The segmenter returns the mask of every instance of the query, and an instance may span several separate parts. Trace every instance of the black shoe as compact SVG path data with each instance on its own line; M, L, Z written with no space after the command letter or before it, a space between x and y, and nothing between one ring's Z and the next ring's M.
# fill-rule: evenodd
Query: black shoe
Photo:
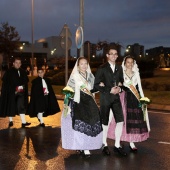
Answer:
M11 120L9 123L9 127L12 127L13 126L13 122Z
M110 154L110 152L108 146L104 146L102 152L103 154L109 156Z
M137 153L138 149L136 147L132 148L133 147L129 146L131 152L136 153Z
M40 123L39 126L44 127L45 127L45 124L44 123Z
M91 156L91 154L84 154L83 157L86 158L90 158Z
M84 155L84 151L82 150L77 150L77 153L81 155Z
M122 156L127 156L127 153L123 151L123 150L120 146L119 148L115 147L114 148L114 152L117 153Z
M32 123L25 122L27 123L22 123L22 126L23 128L30 125Z
M81 157L86 158L88 158L92 155L90 154L85 154L84 150L77 150L77 153L80 154Z

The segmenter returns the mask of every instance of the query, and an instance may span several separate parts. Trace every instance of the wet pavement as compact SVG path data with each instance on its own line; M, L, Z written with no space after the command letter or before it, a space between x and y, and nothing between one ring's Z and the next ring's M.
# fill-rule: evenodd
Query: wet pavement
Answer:
M135 154L130 152L128 143L124 142L122 144L128 153L128 157L121 157L113 152L112 149L114 145L114 141L108 140L110 150L112 151L110 156L106 156L102 155L101 150L92 151L92 155L90 158L86 159L77 154L76 151L65 150L61 147L61 143L60 120L61 113L45 118L44 119L46 126L45 128L38 126L39 122L38 122L37 118L30 118L26 116L27 121L32 123L29 127L25 128L21 128L20 116L16 116L14 119L14 126L8 129L8 118L0 118L0 170L126 170L161 170L159 169L166 170L170 169L170 116L168 112L166 113L158 112L154 111L150 111L149 113L151 128L150 138L146 141L141 143L137 143L136 145L139 151ZM59 101L61 108L63 101Z

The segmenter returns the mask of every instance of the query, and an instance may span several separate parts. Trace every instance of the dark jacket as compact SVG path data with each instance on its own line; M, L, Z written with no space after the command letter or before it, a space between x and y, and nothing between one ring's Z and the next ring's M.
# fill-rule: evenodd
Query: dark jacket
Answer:
M4 75L2 79L1 97L0 112L0 117L13 116L14 116L19 113L18 112L16 103L15 98L16 98L15 93L17 85L18 86L24 86L24 99L25 109L27 108L28 100L28 82L29 80L26 74L25 70L21 69L21 68L19 69L20 75L20 77L18 73L18 69L12 68L8 70L7 70Z
M110 93L112 87L113 87L115 83L115 81L117 85L119 82L123 83L123 73L122 68L121 66L116 64L115 67L115 69L114 74L111 68L109 63L108 62L106 63L101 66L100 67L97 71L95 77L95 81L94 85L95 89L97 89L100 93L101 91L100 95L102 99L103 97L103 100L108 99L110 100L119 97L119 95L114 95ZM99 86L100 82L103 82L105 86L103 87Z
M37 117L37 114L40 112L44 112L43 116L45 117L49 115L52 115L56 113L60 112L59 103L58 105L57 99L52 88L50 81L50 79L46 78L44 78L45 82L46 82L49 93L47 96L44 96L43 86L42 83L42 79L41 77L37 77L32 81L31 94L30 98L30 102L28 106L28 111L27 111L30 117Z

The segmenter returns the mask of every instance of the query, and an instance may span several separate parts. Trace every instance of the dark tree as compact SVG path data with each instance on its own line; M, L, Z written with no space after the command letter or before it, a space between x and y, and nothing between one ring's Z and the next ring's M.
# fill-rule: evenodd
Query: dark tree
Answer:
M9 66L9 59L11 55L12 55L14 51L18 51L19 50L20 42L20 37L15 27L9 25L8 22L4 22L6 23L1 23L0 32L0 52L4 57L4 58L8 59L7 60Z

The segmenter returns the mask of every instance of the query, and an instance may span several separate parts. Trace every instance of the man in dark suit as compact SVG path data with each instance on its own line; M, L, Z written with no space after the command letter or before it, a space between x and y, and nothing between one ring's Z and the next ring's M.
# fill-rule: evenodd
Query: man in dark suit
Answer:
M127 154L125 153L120 145L120 139L122 132L124 118L123 117L122 107L121 104L119 94L121 91L121 87L117 85L124 83L123 82L123 73L122 68L121 66L116 64L116 60L118 56L118 55L116 47L110 47L107 52L106 54L108 61L99 68L96 73L95 78L95 83L94 85L96 89L100 91L100 108L102 121L103 131L103 153L106 155L110 155L110 152L107 145L107 137L109 118L110 110L112 110L116 122L115 137L115 143L114 152L115 152L121 155L126 156ZM101 86L100 82L104 83L104 86Z
M22 124L20 125L23 127L28 126L32 123L26 122L25 117L26 108L28 103L28 82L29 80L25 71L26 70L21 69L21 59L17 57L14 59L13 66L13 67L6 71L2 79L1 98L0 117L9 117L9 127L13 126L13 117L15 117L15 115L20 115L21 120Z

